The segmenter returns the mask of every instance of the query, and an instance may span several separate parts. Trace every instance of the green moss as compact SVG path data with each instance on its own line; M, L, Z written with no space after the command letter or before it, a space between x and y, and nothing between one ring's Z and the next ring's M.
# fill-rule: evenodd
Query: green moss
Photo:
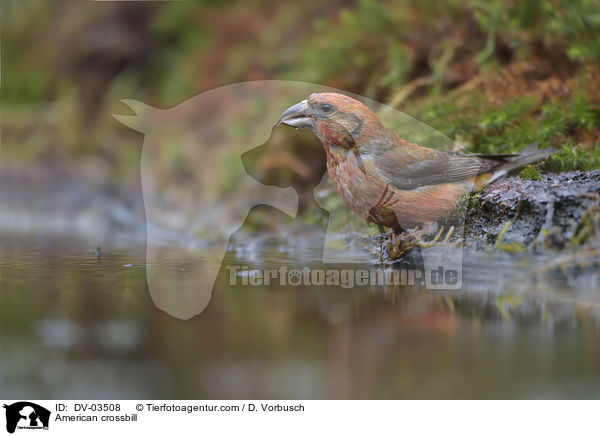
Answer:
M535 106L535 101L530 98L518 98L510 101L494 110L488 110L479 123L480 130L485 134L491 134L495 132L499 132L519 122L527 112Z
M520 173L520 177L525 179L532 180L540 180L540 174L539 170L536 166L532 165L525 167Z
M581 90L573 95L541 104L534 96L518 96L500 103L492 103L489 96L484 95L475 90L464 96L459 102L450 94L422 99L414 108L411 114L464 145L471 151L481 153L505 153L516 152L537 141L540 147L555 147L561 150L549 159L549 164L528 169L522 174L527 178L537 178L541 168L553 171L590 170L600 167L600 142L591 145L583 143L577 144L574 132L591 138L598 137L598 129L600 125L600 113L593 102L594 96L584 94ZM584 82L587 75L583 74L581 78Z
M561 147L559 152L551 156L550 156L548 164L550 170L555 171L559 171L580 170L585 171L600 168L600 143L597 144L591 149L586 150L579 146L573 145L572 140L567 140L567 143Z
M596 127L600 127L600 112L597 107L592 104L587 96L582 91L575 94L572 100L571 113L572 120L578 125L590 129Z
M588 208L582 217L570 241L570 245L574 247L581 245L590 239L590 237L594 235L597 227L600 222L600 206L595 205Z
M504 235L508 229L512 225L512 221L508 220L498 235L495 245L498 249L512 253L520 253L525 251L525 249L521 243L516 241L509 243L502 242Z

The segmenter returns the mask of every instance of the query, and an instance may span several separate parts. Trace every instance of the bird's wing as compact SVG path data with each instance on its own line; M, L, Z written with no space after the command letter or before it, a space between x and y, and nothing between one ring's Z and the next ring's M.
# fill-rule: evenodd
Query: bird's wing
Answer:
M475 155L467 155L450 153L438 151L429 153L419 159L414 159L405 155L392 151L373 156L373 166L378 176L385 180L390 186L404 190L411 190L422 186L461 181L489 171L499 164L499 162L480 158Z

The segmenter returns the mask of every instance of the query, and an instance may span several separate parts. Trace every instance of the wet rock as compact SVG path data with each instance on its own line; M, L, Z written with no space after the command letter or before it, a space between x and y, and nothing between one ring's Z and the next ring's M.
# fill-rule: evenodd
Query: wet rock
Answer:
M582 218L588 209L600 203L600 169L588 172L573 172L542 175L539 180L527 180L514 177L508 178L485 188L482 192L472 195L469 201L465 223L465 242L476 250L491 246L503 246L515 243L513 247L522 246L525 250L540 241L546 248L561 249L572 238Z

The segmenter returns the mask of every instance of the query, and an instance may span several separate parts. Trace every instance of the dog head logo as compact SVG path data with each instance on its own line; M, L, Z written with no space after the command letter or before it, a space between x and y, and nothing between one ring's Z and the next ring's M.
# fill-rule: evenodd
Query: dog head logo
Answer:
M16 429L48 429L50 416L51 412L43 407L31 402L22 401L8 405L4 405L6 417L6 430L10 433L14 433Z
M242 225L253 206L268 205L292 217L297 216L298 194L292 187L262 184L260 178L244 167L242 155L265 144L271 136L283 109L315 92L341 91L306 83L283 81L256 81L229 85L203 93L169 109L158 109L135 100L122 100L136 115L113 115L117 120L144 135L140 169L147 224L146 277L151 297L157 307L180 319L188 319L202 312L209 302L213 286L220 270L230 236ZM411 140L427 143L431 147L452 148L454 143L442 134L401 112L369 100L369 105L376 110L386 124L391 121ZM325 250L321 255L324 262L373 262L369 257L346 259L347 248L340 249L340 229L335 227L335 232L324 232ZM362 234L372 233L360 219L349 219L349 212L329 211L329 230L335 222L343 226L352 223L354 232L359 221ZM317 205L321 206L317 193L330 184L326 174L314 190ZM444 255L444 260L460 261L461 253L454 252ZM423 254L427 269L428 257L433 258L432 267L437 268L441 260Z

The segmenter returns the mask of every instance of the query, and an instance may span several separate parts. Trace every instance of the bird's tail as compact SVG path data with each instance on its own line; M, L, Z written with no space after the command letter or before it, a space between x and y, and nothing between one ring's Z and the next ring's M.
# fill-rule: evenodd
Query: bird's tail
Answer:
M485 185L491 184L525 166L547 158L559 150L553 148L537 149L537 142L523 149L519 154L507 157L506 161L500 164L494 171L489 179L485 181Z

